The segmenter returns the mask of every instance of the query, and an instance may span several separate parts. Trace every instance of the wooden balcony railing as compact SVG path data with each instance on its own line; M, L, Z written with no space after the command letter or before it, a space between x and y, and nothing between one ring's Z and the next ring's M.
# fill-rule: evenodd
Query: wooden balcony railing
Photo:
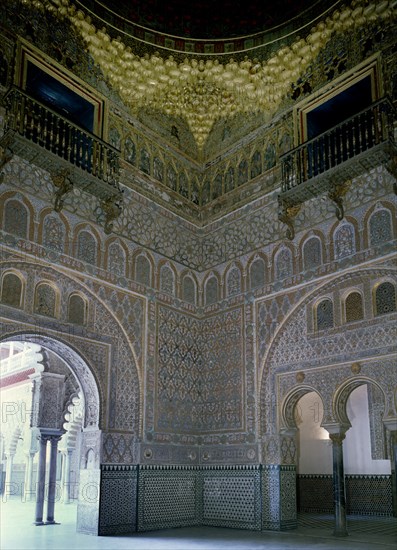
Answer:
M295 148L280 157L282 178L281 191L279 197L280 211L279 218L289 226L288 237L293 238L293 227L289 224L303 202L326 191L336 205L336 214L340 220L343 216L342 196L347 191L346 182L381 163L389 162L395 152L394 131L395 111L392 104L387 98L383 98L364 110L327 131Z
M55 209L60 210L63 204L64 196L74 185L102 200L107 221L105 228L109 231L111 222L120 208L118 204L121 198L121 192L119 184L119 151L95 135L71 122L21 89L13 86L4 96L2 102L6 109L5 132L0 141L2 147L38 166L49 171L53 177L54 184L57 188L55 195Z

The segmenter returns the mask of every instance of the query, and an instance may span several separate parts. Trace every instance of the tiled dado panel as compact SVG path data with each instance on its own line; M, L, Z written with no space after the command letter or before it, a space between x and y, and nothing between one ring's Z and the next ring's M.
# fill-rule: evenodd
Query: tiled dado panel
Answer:
M145 531L175 527L193 526L201 524L201 505L200 472L198 467L171 466L165 467L157 466L143 466L139 468L138 495L138 531Z
M134 465L114 465L110 464L101 466L101 486L99 520L99 535L113 535L131 533L136 531L137 493L137 486L138 466Z
M202 470L203 510L202 525L257 530L261 530L261 506L260 483L260 466L246 466L240 468L236 467L206 468Z
M347 475L345 479L347 513L352 514L374 515L381 516L393 516L392 503L392 483L391 476L387 475ZM297 475L298 507L299 512L325 512L332 513L334 510L333 499L333 490L332 475L308 475Z
M350 475L346 477L346 489L347 513L354 514L372 515L381 516L393 516L392 503L392 481L391 476L385 475Z
M296 512L295 467L274 465L204 466L169 466L103 465L101 469L101 491L98 534L103 535L133 533L167 528L204 525L255 530L280 530L291 529L297 526ZM391 476L346 476L347 513L392 516ZM299 511L333 513L332 475L302 475L297 477L298 507ZM85 506L79 521L79 531L96 534L95 521L97 514L96 499L78 503ZM94 480L90 477L87 481L91 486Z
M297 475L297 499L298 511L303 512L315 512L332 513L334 512L333 489L333 480L332 475L319 475Z
M293 529L297 527L296 494L296 469L294 465L275 465L264 465L261 472L262 480L262 530L282 530Z

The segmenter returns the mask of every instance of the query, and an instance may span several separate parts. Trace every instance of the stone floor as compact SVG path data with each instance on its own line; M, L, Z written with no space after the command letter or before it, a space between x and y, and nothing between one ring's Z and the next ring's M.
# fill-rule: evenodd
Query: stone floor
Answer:
M75 533L76 505L56 504L56 519L61 524L37 527L33 525L34 507L33 503L22 503L19 499L1 503L0 508L1 519L0 546L1 550L91 550L95 549L112 550L230 550L276 550L280 549L303 550L313 549L320 550L397 550L397 518L377 518L350 516L348 524L349 534L348 538L339 539L332 536L332 516L317 516L304 514L299 517L299 529L288 532L255 532L209 527L172 529L119 537L94 537Z

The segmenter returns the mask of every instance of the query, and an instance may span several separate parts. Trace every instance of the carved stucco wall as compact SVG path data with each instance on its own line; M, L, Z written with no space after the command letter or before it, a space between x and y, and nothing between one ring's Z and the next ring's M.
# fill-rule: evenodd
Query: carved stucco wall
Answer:
M274 460L295 461L295 453L288 455L290 446L294 442L288 437L277 437L280 428L294 428L293 411L300 396L310 391L316 391L322 400L324 408L323 422L348 422L345 408L349 393L360 384L372 384L381 391L385 419L396 417L396 398L395 391L397 380L396 357L397 313L376 316L373 303L373 290L377 282L387 280L396 281L396 269L385 264L344 274L318 286L301 300L278 328L262 363L260 404L261 422L261 431L263 435L262 458L267 462ZM357 288L358 283L363 286L367 315L361 320L346 324L341 313L345 288ZM336 313L334 329L316 331L313 324L314 307L321 296L332 296ZM372 435L375 441L383 430L381 423Z
M83 285L75 279L40 262L29 262L2 249L2 269L6 270L11 268L22 274L27 281L23 311L7 307L3 308L2 336L8 339L36 339L42 345L53 351L69 364L82 386L88 406L86 410L86 425L98 425L98 413L100 413L99 427L104 431L104 462L137 461L136 441L140 434L141 402L140 363L133 349L133 340L140 337L140 332L136 331L130 339L117 320L116 309L113 302L115 313L100 300L100 289L89 290L89 285ZM54 319L36 315L32 312L34 285L38 279L54 280L64 300L73 291L78 291L88 296L91 315L86 327L72 325L63 318ZM127 307L141 322L144 317L144 307L141 299L137 297L130 297ZM138 348L142 350L142 342Z
M331 207L325 206L323 221L316 223L315 208L323 208L326 203L318 198L303 208L300 230L294 242L281 244L291 250L292 273L281 281L276 278L277 248L262 235L261 252L267 260L265 278L266 284L251 291L249 269L254 255L244 253L236 263L221 263L215 271L220 282L218 301L202 309L203 285L207 272L197 273L199 307L180 300L183 265L174 261L168 262L176 275L174 295L159 291L160 266L167 259L158 252L149 256L151 271L149 287L134 280L134 264L137 252L146 250L128 237L118 241L124 248L124 269L106 262L110 240L95 223L84 225L98 240L96 265L74 258L77 231L86 212L84 202L75 197L75 213L63 212L66 231L64 243L57 251L45 244L43 234L43 214L50 205L52 184L46 173L15 158L5 168L4 196L30 204L29 238L25 239L3 232L4 253L33 263L27 276L30 282L26 289L27 303L34 304L33 286L43 278L61 285L60 319L66 321L67 297L76 288L93 303L87 328L72 328L73 337L79 337L79 347L92 357L98 371L107 362L116 374L109 377L108 427L103 436L104 461L120 463L141 462L198 463L233 463L258 461L260 457L258 446L264 420L277 432L277 397L274 376L258 398L260 369L263 364L274 373L278 369L301 370L303 366L287 359L302 356L320 366L330 339L341 351L335 361L342 361L354 341L378 331L386 346L389 336L383 319L374 319L372 314L356 326L336 329L318 339L309 335L301 348L301 331L308 330L306 306L295 309L300 301L355 286L365 285L361 276L357 282L348 270L391 253L391 241L370 247L368 220L373 209L392 208L396 199L390 193L394 178L381 167L356 183L347 198L355 196L347 219L337 225ZM214 226L214 240L223 231L223 257L236 242L242 251L256 241L247 241L241 229L230 238L229 227L243 228L251 212L247 209ZM322 263L310 269L303 267L302 251L305 238L319 234L323 243ZM347 243L340 258L336 258L335 230L346 225L355 229L354 245ZM150 237L168 247L168 232L161 232L164 211L148 202L148 208L158 230ZM228 276L234 268L240 271L240 290L228 296ZM284 438L284 462L289 463L294 455L293 442ZM326 291L320 285L340 270L345 271ZM132 399L130 388L139 386L144 397L139 404ZM263 218L275 206L263 199L264 205L257 210ZM383 269L373 273L373 282L385 274L391 260L387 260ZM197 248L189 248L189 259L193 262ZM42 326L51 330L52 322L39 320ZM141 213L137 207L134 223L139 225ZM138 426L143 428L140 449L136 434L140 433ZM130 425L132 416L137 425L132 436ZM348 344L342 335L348 332L351 337ZM136 374L130 366L131 360L137 364ZM370 308L367 295L365 308L368 314ZM271 455L263 450L262 461ZM178 228L179 239L187 236ZM47 265L47 260L54 264L55 271ZM213 257L210 249L205 259ZM367 353L375 353L374 345Z

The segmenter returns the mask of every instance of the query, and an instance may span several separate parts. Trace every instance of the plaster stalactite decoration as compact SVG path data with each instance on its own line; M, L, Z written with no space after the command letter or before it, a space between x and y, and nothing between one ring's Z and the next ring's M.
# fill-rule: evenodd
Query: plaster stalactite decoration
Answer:
M238 62L231 59L228 63L222 64L215 59L187 59L179 63L171 56L165 59L157 55L138 57L120 39L113 39L107 34L106 29L95 29L90 17L67 0L21 0L37 9L50 11L68 19L86 43L88 51L99 65L109 82L118 92L125 103L136 113L143 108L151 108L170 115L183 117L187 121L199 148L203 147L215 121L221 118L227 118L240 113L264 113L270 116L277 110L293 83L301 76L335 33L350 32L368 23L379 21L391 21L397 14L396 2L392 0L375 1L368 3L363 0L353 1L350 6L345 6L314 26L306 38L297 39L291 46L283 46L267 60L262 62L248 58Z

